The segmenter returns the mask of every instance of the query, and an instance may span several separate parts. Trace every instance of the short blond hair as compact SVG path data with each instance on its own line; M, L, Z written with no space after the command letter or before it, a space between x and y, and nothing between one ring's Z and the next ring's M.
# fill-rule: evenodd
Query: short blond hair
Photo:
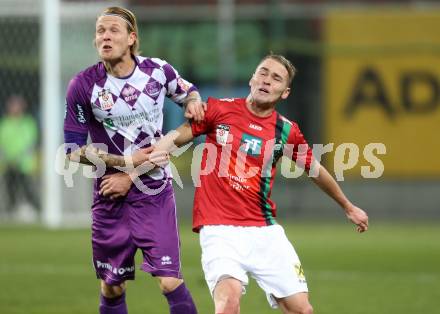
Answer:
M132 55L139 55L139 41L137 21L135 16L134 13L127 9L120 7L107 7L98 17L109 15L107 16L118 16L125 20L126 22L128 34L133 32L137 35L134 44L130 46L130 51Z
M283 65L286 69L288 73L288 80L289 86L291 85L294 77L297 72L296 68L295 67L288 59L281 55L271 53L262 58L262 59L259 64L268 59L272 59L278 62Z

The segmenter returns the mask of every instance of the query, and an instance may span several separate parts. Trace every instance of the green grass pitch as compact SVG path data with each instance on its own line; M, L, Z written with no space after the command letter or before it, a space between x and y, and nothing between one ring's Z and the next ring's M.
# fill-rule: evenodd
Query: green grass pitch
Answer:
M377 223L372 222L371 230L361 235L354 232L350 224L327 222L292 222L283 224L302 261L310 290L310 298L316 313L325 314L339 313L362 314L440 313L440 224L435 222L425 223L421 222ZM0 314L33 313L46 314L97 313L99 289L91 263L90 233L89 229L50 231L36 227L0 226ZM202 275L198 236L190 232L189 223L182 223L181 228L183 270L187 284L192 292L200 314L213 313L213 305ZM160 295L156 281L137 269L137 280L129 283L127 299L130 313L168 314L165 299ZM264 295L255 282L251 280L247 294L242 297L241 314L253 314L278 313L268 306ZM137 268L140 260L138 255Z

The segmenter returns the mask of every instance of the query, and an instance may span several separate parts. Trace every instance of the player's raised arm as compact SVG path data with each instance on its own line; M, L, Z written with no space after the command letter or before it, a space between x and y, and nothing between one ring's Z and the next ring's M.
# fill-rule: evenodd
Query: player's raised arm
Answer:
M181 77L177 70L172 66L168 63L163 60L161 60L163 70L165 74L166 80L167 92L167 96L171 98L175 103L182 105L185 111L184 114L185 118L190 119L199 122L204 119L204 114L206 107L202 101L199 93L196 86L190 82Z
M351 203L345 195L339 185L335 180L323 166L319 164L319 173L317 177L311 177L314 182L327 194L331 197L343 208L348 219L357 226L357 232L363 232L368 230L368 218L367 214L363 210L356 206Z
M205 113L206 109L206 105L201 99L200 95L198 91L193 91L188 94L188 95L184 101L184 105L185 111L184 116L188 119L193 119L198 122L202 121L204 118Z

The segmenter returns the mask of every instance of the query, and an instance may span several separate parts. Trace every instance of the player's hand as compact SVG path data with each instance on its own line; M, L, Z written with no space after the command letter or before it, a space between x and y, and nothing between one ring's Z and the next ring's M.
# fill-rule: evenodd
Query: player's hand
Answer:
M138 167L140 165L144 164L149 161L149 157L154 148L155 147L151 146L146 148L140 149L134 152L131 157L134 167ZM153 166L150 168L154 168Z
M188 119L192 119L197 122L201 122L204 118L205 114L205 112L207 109L207 104L199 99L194 99L189 101L186 105L184 116Z
M112 200L114 200L118 198L123 197L127 195L130 189L133 182L128 174L124 172L117 172L119 173L109 174L104 176L101 182L100 187L99 194Z
M161 150L154 150L149 156L149 163L150 163L156 167L164 167L169 163L170 157L169 153L167 151Z
M133 164L136 168L141 165L146 168L147 171L152 169L156 167L163 167L169 163L169 153L164 150L154 150L155 148L154 146L150 146L150 147L138 150L132 155Z
M361 233L367 231L369 223L368 222L368 216L365 211L354 205L350 204L346 209L346 215L349 220L354 224L357 225L356 230Z

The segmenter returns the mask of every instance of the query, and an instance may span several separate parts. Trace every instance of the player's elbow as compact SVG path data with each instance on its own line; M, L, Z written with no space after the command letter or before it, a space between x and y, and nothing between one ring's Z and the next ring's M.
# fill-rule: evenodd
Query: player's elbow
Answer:
M73 152L66 152L65 154L65 158L70 161L73 159Z
M79 148L74 150L70 149L66 150L65 154L66 158L68 161L79 162L81 161L82 148Z

